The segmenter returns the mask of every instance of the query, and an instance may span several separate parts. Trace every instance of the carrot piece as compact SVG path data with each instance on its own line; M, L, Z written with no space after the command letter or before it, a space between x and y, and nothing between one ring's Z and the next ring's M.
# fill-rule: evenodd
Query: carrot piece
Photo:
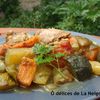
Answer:
M11 47L11 46L7 44L2 44L4 45L0 45L0 56L4 56L7 49Z
M39 36L36 35L27 40L16 44L12 46L12 48L16 48L29 47L33 46L35 43L39 42Z
M92 61L94 61L96 58L98 53L98 49L94 49L92 50L87 52L87 51L84 53L87 58Z
M30 47L34 45L35 43L39 42L39 37L40 36L36 35L27 40L22 42L17 43L13 45L6 44L6 43L2 45L0 45L0 56L4 56L6 52L7 49L10 48L17 48Z
M24 57L23 58L21 64L19 65L17 77L18 80L21 85L26 87L31 85L31 83L34 78L36 70L36 64L34 60Z
M70 43L78 42L76 41L78 40L74 37L70 37L69 39Z

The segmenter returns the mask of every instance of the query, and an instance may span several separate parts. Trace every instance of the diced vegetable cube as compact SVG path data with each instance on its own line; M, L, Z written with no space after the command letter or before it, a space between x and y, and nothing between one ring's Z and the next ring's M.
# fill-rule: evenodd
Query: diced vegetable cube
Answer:
M5 69L6 67L3 61L1 59L0 62L0 72L5 72Z
M95 60L96 60L98 53L98 48L94 49L93 49L85 52L84 54L88 59L92 61Z
M67 68L65 69L54 69L53 71L54 79L53 77L54 83L55 84L61 84L66 82L70 82L73 81L73 77L70 72L69 72Z
M41 84L46 84L51 74L51 68L43 64L44 65L39 65L37 68L36 72L35 77L33 80L34 83Z
M89 46L92 42L88 39L81 36L77 36L74 38L76 38L78 42L81 47L85 47Z
M91 65L86 57L80 54L73 54L75 55L71 55L67 57L66 56L66 60L69 62L73 75L80 81L82 81L87 79L91 77L92 72L92 68Z
M99 49L98 54L96 60L100 62L100 46Z
M36 70L36 65L34 60L24 57L22 60L21 64L19 66L18 71L17 78L19 82L22 86L30 86L32 82L32 81L34 78Z
M94 74L96 75L100 75L100 63L96 61L90 61L92 68Z
M72 37L68 40L70 40L70 43L73 49L75 50L79 50L79 44L76 38L74 37Z
M0 73L0 90L6 90L12 88L16 85L14 81L9 77L8 73L4 72L6 73Z
M15 80L16 80L17 73L18 71L16 66L14 65L9 65L11 66L7 66L6 69L7 73Z
M32 58L34 54L33 53L32 49L30 48L17 48L15 49L8 49L5 57L5 61L6 65L19 64L20 63L22 58L24 57L28 57Z

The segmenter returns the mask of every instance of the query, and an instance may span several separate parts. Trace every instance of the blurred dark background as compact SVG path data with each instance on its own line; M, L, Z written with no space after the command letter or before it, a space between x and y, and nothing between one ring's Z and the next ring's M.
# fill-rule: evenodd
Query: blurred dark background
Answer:
M52 27L61 29L74 31L81 32L86 34L99 35L100 37L100 0L0 0L0 27L21 27L40 28L52 28Z

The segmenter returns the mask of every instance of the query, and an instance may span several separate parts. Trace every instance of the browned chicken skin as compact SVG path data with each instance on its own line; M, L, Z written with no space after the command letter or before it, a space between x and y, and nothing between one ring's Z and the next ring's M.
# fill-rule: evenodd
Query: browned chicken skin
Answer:
M54 41L57 41L63 38L64 40L64 38L68 38L70 34L69 32L65 32L61 30L55 29L43 29L45 30L41 30L41 32L39 32L40 41L43 43L48 44L46 43L50 43Z

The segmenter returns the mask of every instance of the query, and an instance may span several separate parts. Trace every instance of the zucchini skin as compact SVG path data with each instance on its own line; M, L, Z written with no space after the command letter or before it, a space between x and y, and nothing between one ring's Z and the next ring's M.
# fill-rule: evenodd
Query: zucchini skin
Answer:
M65 58L69 64L71 69L71 71L74 77L80 81L83 81L90 78L92 75L92 69L91 65L86 57L80 54L74 54L72 55L71 55Z

